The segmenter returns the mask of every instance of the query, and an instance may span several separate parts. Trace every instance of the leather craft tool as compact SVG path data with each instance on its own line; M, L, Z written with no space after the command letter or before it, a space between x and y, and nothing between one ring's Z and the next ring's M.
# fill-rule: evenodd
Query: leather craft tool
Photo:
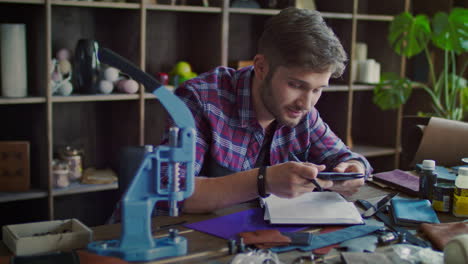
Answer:
M398 193L392 193L385 196L385 197L377 202L376 205L373 205L366 210L366 211L362 213L362 217L364 218L368 218L372 216L376 213L384 208Z
M147 261L160 258L184 255L187 253L187 240L178 234L177 229L171 229L168 236L160 238L153 238L151 230L151 214L157 201L168 201L170 205L170 216L178 216L177 202L182 201L193 194L194 186L194 176L193 165L195 157L195 125L192 114L185 104L175 95L150 76L120 56L105 48L101 48L97 50L99 61L121 70L143 85L148 89L154 89L153 93L167 111L176 125L170 129L169 140L169 145L147 146L145 155L135 175L122 200L122 235L120 240L99 241L88 244L88 250L101 255L119 257L129 261ZM183 185L179 182L179 170L181 166L185 167L185 180ZM167 170L163 167L162 163L167 164Z

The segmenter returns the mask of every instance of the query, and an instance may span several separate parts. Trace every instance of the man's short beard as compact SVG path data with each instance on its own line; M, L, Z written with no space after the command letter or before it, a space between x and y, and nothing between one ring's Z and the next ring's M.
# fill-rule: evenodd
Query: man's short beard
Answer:
M289 127L293 127L297 125L299 123L297 122L289 122L286 120L282 118L280 108L278 107L274 107L279 105L279 103L275 101L275 97L273 96L272 85L272 76L271 71L270 71L265 78L265 79L261 86L260 93L260 97L262 102L266 109L275 119L280 125L284 125Z

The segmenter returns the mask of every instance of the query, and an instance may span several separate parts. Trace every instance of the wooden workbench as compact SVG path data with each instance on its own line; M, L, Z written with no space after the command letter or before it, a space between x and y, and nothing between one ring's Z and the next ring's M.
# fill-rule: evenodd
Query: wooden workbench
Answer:
M214 236L184 227L179 223L192 223L256 207L257 203L245 203L215 212L208 214L186 214L178 217L161 216L154 218L152 228L156 237L166 236L168 232L169 228L177 228L182 236L186 237L188 241L188 254L184 256L154 261L145 263L156 263L160 264L167 263L188 263L192 264L199 263L229 263L233 256L228 253L228 241ZM365 199L369 201L374 202L391 191L380 187L368 182L365 186L362 187L358 193L349 198L350 202L359 199ZM120 224L113 224L93 227L95 241L117 239L120 237ZM279 259L285 263L291 263L299 256L307 254L304 252L292 251L279 254ZM452 222L465 220L453 216L447 213L439 213L439 219L443 222ZM9 252L2 244L0 247L0 254L4 256ZM339 254L332 255L327 257L332 261L333 258L339 259ZM319 230L316 226L309 230ZM0 257L0 264L2 259Z

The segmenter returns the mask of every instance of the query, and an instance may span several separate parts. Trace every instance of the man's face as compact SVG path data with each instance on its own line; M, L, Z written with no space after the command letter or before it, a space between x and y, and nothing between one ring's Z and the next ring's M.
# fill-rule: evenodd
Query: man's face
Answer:
M331 76L331 72L317 73L308 69L298 68L288 68L283 66L279 66L274 73L269 72L261 86L260 95L263 103L266 109L280 124L292 127L296 126L305 115L315 106L321 95L323 88L328 86L329 79Z

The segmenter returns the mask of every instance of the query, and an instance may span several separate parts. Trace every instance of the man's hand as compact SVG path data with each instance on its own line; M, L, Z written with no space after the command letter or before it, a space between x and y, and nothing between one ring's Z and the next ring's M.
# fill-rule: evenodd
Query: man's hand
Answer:
M334 181L332 186L327 189L340 193L345 196L350 196L357 192L361 186L363 186L365 182L364 177L359 179L350 180L344 181ZM364 165L360 162L356 160L352 160L340 163L332 170L338 172L357 172L365 174L365 169Z
M300 196L301 194L313 191L316 187L311 181L311 179L315 179L323 188L329 188L334 184L330 181L321 180L316 178L318 173L326 168L325 165L318 165L310 163L306 163L290 161L285 163L279 164L272 166L267 169L266 186L266 191L280 197L289 198Z

